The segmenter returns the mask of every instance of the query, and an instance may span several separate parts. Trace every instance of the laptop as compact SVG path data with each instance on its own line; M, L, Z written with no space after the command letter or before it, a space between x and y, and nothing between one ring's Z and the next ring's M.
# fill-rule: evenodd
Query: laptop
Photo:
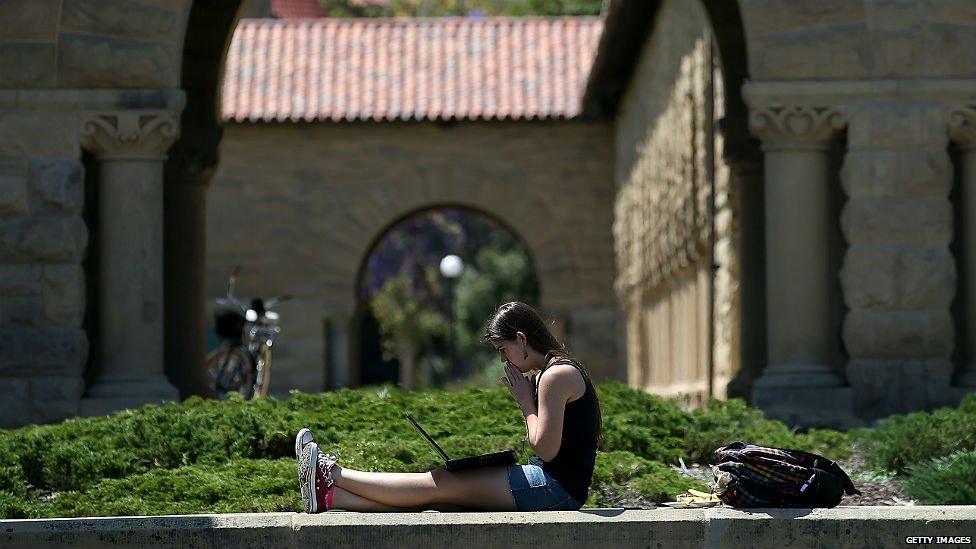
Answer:
M445 461L445 468L450 471L454 471L493 466L507 466L517 464L518 460L518 456L514 450L509 450L505 451L453 459L443 450L413 417L410 413L404 411L404 415L432 446L435 450Z

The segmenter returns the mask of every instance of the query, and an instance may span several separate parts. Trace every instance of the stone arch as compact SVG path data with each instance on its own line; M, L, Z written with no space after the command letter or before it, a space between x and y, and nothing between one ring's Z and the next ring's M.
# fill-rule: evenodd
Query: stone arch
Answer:
M511 202L511 197L492 195L488 186L482 186L480 192L470 188L467 194L454 185L451 178L447 177L430 186L422 186L420 193L403 196L397 201L387 203L387 215L369 219L352 214L346 222L363 230L357 234L345 233L322 245L339 249L348 249L352 252L347 258L335 263L333 272L326 275L343 279L341 285L346 287L350 302L337 304L340 311L350 311L348 331L348 372L342 375L352 384L360 378L358 328L364 314L361 299L356 295L369 256L383 237L401 222L424 211L441 208L454 208L471 211L487 216L514 235L522 244L528 255L539 280L540 305L543 315L555 321L559 337L566 337L566 328L571 312L575 307L586 305L576 299L580 284L585 283L574 266L587 263L578 250L560 233L559 226L546 221L553 218L552 205L538 198L524 202L514 212L505 212L495 204Z
M614 4L607 15L606 31L601 38L597 60L589 78L587 90L583 100L585 109L590 116L611 116L616 114L620 99L630 83L635 67L634 61L651 31L664 0L622 1ZM747 115L747 107L742 97L742 87L749 78L749 61L746 30L738 1L714 0L695 0L707 14L715 40L725 81L725 112L736 120ZM753 139L743 125L744 139ZM736 127L722 130L741 131Z
M749 69L745 28L739 8L738 3L719 0L700 0L711 22L711 28L719 54L725 86L725 113L731 118L746 117L747 108L742 96L742 87L748 77Z
M735 188L739 210L736 222L738 232L739 306L739 371L729 382L727 390L729 396L750 399L753 384L761 373L766 361L766 347L765 224L763 186L763 157L759 142L748 130L748 108L743 97L743 88L750 75L750 66L747 43L747 29L738 3L719 0L700 0L710 20L724 80L725 118L719 123L723 141L723 151L717 151L729 168L730 187Z
M697 0L693 3L663 0L647 2L623 1L610 4L605 31L585 99L588 112L617 118L617 215L615 222L618 271L616 290L627 315L630 382L654 391L688 393L694 401L707 395L747 396L765 358L762 174L762 157L757 141L748 133L748 110L741 91L749 75L746 33L737 2ZM715 198L719 188L728 199L717 205ZM717 361L718 345L723 345L722 362Z
M439 208L456 208L474 211L490 217L522 240L540 277L540 299L545 307L564 307L581 281L571 266L580 262L575 256L579 253L559 232L559 227L545 220L551 218L551 206L542 201L530 200L516 210L516 221L506 221L505 212L489 205L500 197L487 195L463 197L451 188L450 182L430 187L420 187L422 192L385 203L385 215L372 217L353 211L340 212L337 223L357 228L355 232L334 232L321 243L323 247L342 251L330 265L331 269L323 274L331 280L338 280L346 290L347 297L337 299L334 304L340 309L353 310L356 300L356 287L369 254L388 231L402 221L424 211Z
M210 217L216 225L233 221L231 215L263 215L265 227L261 232L244 228L250 247L266 251L263 257L212 234L208 242L208 273L211 294L216 293L233 264L231 256L254 268L250 277L264 281L260 292L297 294L304 302L302 325L282 327L307 343L305 354L319 356L315 345L323 345L327 387L346 386L355 380L349 369L360 269L379 234L412 212L442 205L475 209L502 220L527 243L540 279L541 300L548 313L572 329L571 343L591 350L592 369L605 377L616 374L616 315L612 290L612 187L609 126L580 122L527 121L523 122L479 122L448 124L430 122L390 123L228 124L221 168L212 186ZM324 339L320 328L308 327L325 318Z
M205 225L207 188L218 163L218 148L222 133L219 95L226 52L234 30L248 0L218 0L205 2L192 2L186 11L179 68L179 85L185 93L185 105L180 117L180 136L169 151L164 170L164 290L165 297L164 358L167 377L178 387L182 396L208 394L203 370L205 347Z
M365 267L369 257L385 236L393 229L401 223L417 215L427 211L441 209L456 209L487 217L498 226L512 234L519 242L526 251L534 268L538 271L537 253L519 230L500 215L497 209L486 208L484 204L480 204L445 201L440 201L419 205L413 205L391 220L384 220L375 225L380 228L372 236L364 252L359 258L353 289L353 293L365 274ZM566 246L559 250L559 253L572 253Z
M529 261L539 280L540 300L543 315L547 314L547 303L542 297L542 288L546 286L536 258L538 254L520 232L496 211L491 211L482 204L438 202L420 206L416 206L383 225L373 237L359 260L359 266L353 283L354 307L350 330L350 379L355 380L361 379L361 343L357 338L359 331L358 327L366 314L365 303L356 295L363 278L366 274L365 270L370 256L386 235L401 223L427 211L441 209L455 209L487 217L499 227L514 236L529 257ZM572 253L568 247L562 247L556 253Z
M413 201L402 205L401 213L394 217L376 221L372 226L372 237L367 245L360 248L362 252L357 261L358 268L350 286L354 295L356 286L362 277L365 264L370 254L385 235L401 222L425 211L443 208L461 209L486 216L518 238L527 252L540 280L540 300L543 307L558 306L560 298L570 293L579 283L579 278L574 271L563 277L557 276L563 265L579 263L572 257L577 253L566 240L551 232L555 227L548 226L543 216L526 217L512 222L499 207L491 207L491 200L481 201L455 197L420 203ZM548 208L544 202L529 203L525 206L526 211L539 211L532 206ZM564 263L546 262L540 258L552 258L561 257L568 258ZM445 194L452 194L440 189Z
M748 28L743 19L740 1L710 0L696 0L706 13L722 78L723 115L716 130L721 137L721 150L714 150L715 160L724 163L728 170L728 187L737 207L733 219L738 277L737 318L739 370L728 382L725 392L730 397L750 398L753 384L760 375L766 361L765 221L763 187L763 156L759 141L750 132L748 125L749 108L743 97L743 89L750 76L750 61L748 45ZM657 10L662 2L655 2Z

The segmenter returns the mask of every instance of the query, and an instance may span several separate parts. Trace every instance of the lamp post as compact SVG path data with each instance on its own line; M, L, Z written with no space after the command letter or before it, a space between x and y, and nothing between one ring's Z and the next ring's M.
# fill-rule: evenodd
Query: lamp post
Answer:
M450 330L449 341L450 365L451 377L456 380L459 376L456 353L455 337L454 290L454 280L460 276L464 268L463 262L457 255L449 254L442 259L439 266L441 274L446 278L449 326Z

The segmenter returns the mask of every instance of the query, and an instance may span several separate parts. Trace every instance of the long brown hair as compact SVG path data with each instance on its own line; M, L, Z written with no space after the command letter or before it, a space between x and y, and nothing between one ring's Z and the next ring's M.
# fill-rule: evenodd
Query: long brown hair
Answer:
M550 358L566 358L580 366L579 370L593 388L594 395L597 405L597 439L602 441L602 416L598 396L588 374L580 361L567 351L565 345L556 339L548 329L540 314L532 307L522 302L514 301L500 305L487 324L483 340L485 342L501 340L511 341L517 339L516 333L520 331L524 333L528 344L534 349L545 354L545 363L543 370L550 365Z

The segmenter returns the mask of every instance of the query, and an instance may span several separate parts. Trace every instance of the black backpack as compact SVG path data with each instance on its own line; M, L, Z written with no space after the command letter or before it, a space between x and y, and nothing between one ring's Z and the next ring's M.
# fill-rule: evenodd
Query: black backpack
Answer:
M791 507L795 508L834 507L839 504L844 494L860 494L847 474L834 462L820 455L797 450L765 447L741 442L736 442L715 451L715 458L718 463L713 469L717 483L715 492L719 499L728 505L741 508L772 507Z

